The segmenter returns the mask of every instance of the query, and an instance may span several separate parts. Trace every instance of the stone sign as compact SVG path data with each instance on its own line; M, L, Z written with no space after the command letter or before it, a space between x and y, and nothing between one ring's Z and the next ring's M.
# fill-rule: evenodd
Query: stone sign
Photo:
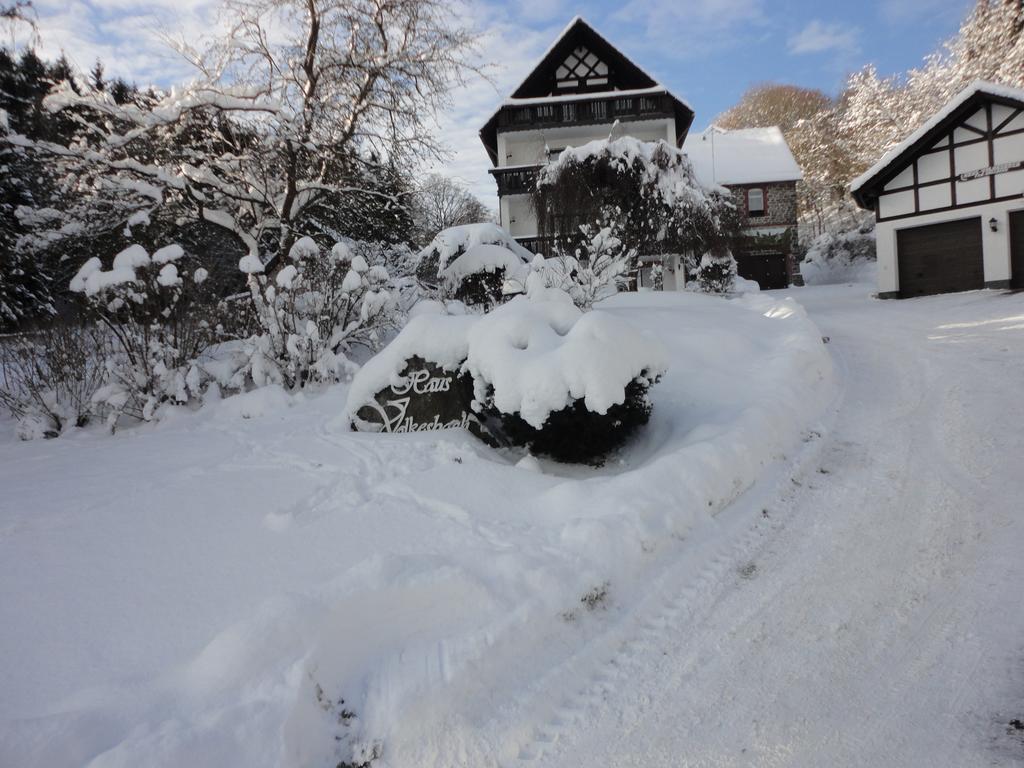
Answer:
M470 407L474 397L472 378L457 371L448 371L419 357L408 359L399 384L390 386L378 392L373 400L358 409L356 428L365 431L372 429L394 434L464 428L487 442L494 442L492 437Z

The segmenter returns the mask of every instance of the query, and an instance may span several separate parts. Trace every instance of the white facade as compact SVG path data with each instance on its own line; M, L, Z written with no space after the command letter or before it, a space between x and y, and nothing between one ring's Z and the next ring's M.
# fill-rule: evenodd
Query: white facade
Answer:
M926 214L890 221L881 221L876 224L876 242L878 265L878 287L880 294L892 295L900 291L896 244L899 230L939 223L981 217L984 277L986 283L1001 287L1012 279L1008 213L1016 211L1024 211L1024 198L1013 201L1006 201L957 210ZM996 232L990 228L990 219L996 219Z
M645 141L664 140L674 145L676 128L674 120L665 118L661 119L617 123L613 126L605 125L555 127L533 130L511 131L498 134L498 168L522 166L531 167L544 164L567 147L578 147L591 141L629 135ZM539 233L536 218L531 206L529 194L503 195L499 201L499 224L515 237L534 237Z

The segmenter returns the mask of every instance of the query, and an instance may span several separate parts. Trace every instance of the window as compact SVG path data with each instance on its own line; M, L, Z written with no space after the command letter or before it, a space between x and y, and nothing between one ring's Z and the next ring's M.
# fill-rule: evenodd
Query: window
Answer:
M750 188L747 194L747 211L749 216L761 216L765 215L765 196L763 188Z
M555 77L557 87L562 89L577 88L584 86L594 87L608 84L609 67L585 47L581 46L575 49L557 69Z

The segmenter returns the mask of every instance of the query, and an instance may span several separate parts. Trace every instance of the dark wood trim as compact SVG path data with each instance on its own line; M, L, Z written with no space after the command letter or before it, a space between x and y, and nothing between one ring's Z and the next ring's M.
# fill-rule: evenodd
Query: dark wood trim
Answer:
M911 165L912 169L913 187L914 207L915 213L920 213L920 187L918 173L918 158L915 158Z
M965 122L957 126L958 127L978 134L983 137L987 135L987 130L978 129L970 125Z
M985 107L986 119L986 123L988 130L987 138L988 160L988 167L994 166L994 144L992 126L993 121L992 114L992 106L991 102L986 102ZM990 199L996 198L996 176L994 174L989 177L989 185Z
M919 213L914 213L902 214L895 216L881 217L876 214L876 220L879 222L887 222L911 218L917 216L925 216L933 214L952 211L967 210L983 205L987 205L1010 201L1017 201L1021 200L1021 194L1013 194L1015 195L1004 196L992 199L987 199L975 202L956 205L956 204L945 207L926 210ZM925 223L921 226L927 226Z
M1011 112L1010 116L1005 119L994 129L994 133L997 134L1007 125L1019 116L1024 110L1020 109L1017 109ZM1015 132L1019 131L1021 129L1015 129L1015 131L1007 133L1006 135L1011 135Z
M952 133L951 131L950 136L951 145L949 151L949 166L951 189L951 206L956 207L957 205L957 195L956 184L952 181L956 178L955 169L955 149L952 145Z
M1011 288L1011 282L1008 278L1007 280L989 281L985 282L984 286L986 289L1001 290Z

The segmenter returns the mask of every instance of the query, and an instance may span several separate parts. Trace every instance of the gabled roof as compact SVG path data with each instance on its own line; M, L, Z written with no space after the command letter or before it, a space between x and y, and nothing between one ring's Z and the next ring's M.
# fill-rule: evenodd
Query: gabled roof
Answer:
M695 173L701 182L708 185L752 184L801 180L803 174L778 127L770 127L726 130L711 126L701 134L688 136L682 148L693 165Z
M695 114L689 104L672 93L610 43L580 16L575 16L569 23L520 84L499 106L480 131L480 136L492 159L496 160L496 140L498 116L502 108L509 107L587 99L600 95L631 94L665 94L672 99L676 119L678 140L682 142ZM566 75L565 65L572 55L581 48L594 56L605 69L579 78L576 86L567 88L558 86L559 75L563 75L563 83L573 75Z
M901 171L920 153L931 146L962 120L968 117L980 106L986 102L995 102L1018 108L1024 108L1024 90L977 79L959 93L927 121L900 143L890 149L870 168L851 183L850 190L856 202L863 208L870 209L882 188L890 179Z

